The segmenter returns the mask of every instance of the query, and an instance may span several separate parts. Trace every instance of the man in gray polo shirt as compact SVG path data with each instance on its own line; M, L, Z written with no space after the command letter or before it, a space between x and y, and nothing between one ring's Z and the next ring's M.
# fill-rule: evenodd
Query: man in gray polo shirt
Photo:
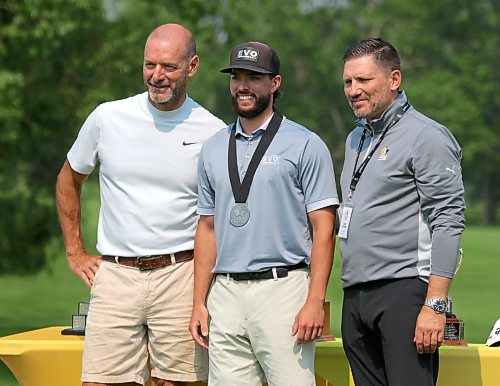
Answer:
M352 369L354 380L357 386L430 386L436 383L438 365L437 348L443 341L448 290L456 268L460 238L464 225L464 204L460 162L461 149L449 131L443 126L420 113L411 106L405 93L399 90L402 79L399 54L392 45L381 39L365 39L350 47L344 55L344 90L348 101L358 119L357 125L347 138L345 150L345 160L341 178L343 202L343 213L339 231L344 293L342 332L344 347Z
M190 326L193 337L202 346L209 349L209 384L213 386L224 385L259 385L265 380L272 386L295 384L303 386L314 385L314 340L322 334L325 293L333 259L335 210L338 201L330 152L322 140L308 129L284 117L273 108L281 83L278 55L270 46L257 42L247 42L232 49L230 66L220 71L231 74L230 89L234 109L238 115L237 122L216 134L203 146L198 165L199 188L198 212L200 218L195 239L195 283L194 306ZM207 300L207 294L215 276L214 282ZM211 319L209 336L208 331L209 315Z

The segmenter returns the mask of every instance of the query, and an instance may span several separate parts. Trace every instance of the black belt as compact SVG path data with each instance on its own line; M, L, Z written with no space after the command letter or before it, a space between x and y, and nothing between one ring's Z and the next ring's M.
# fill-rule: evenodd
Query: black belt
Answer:
M275 278L273 271L274 269L276 272L276 277L279 278L287 277L289 271L297 270L298 269L306 268L309 266L304 262L302 262L297 264L288 266L283 266L271 268L262 271L254 272L230 273L217 273L220 275L228 276L234 280L238 281L247 280L256 280L271 279Z

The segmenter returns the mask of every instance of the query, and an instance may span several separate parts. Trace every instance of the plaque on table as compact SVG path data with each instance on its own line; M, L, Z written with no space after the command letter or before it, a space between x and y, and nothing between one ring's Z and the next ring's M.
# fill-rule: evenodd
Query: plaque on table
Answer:
M330 302L326 299L323 306L324 308L324 315L323 332L320 338L316 339L316 341L334 341L335 337L332 335L330 335Z
M72 316L72 324L71 328L67 328L61 331L61 335L85 335L86 318L87 318L89 307L89 302L79 302L78 307L78 314Z
M446 323L444 333L444 345L450 345L465 346L468 344L464 339L464 323L463 319L458 317L452 310L453 303L451 298L448 296L448 304L446 314Z
M85 331L86 317L85 315L72 315L72 329L76 331Z
M464 322L462 318L458 317L453 311L453 303L452 299L448 296L448 303L446 313L446 322L444 334L444 340L443 344L448 345L467 346L467 343L464 339ZM459 248L458 253L457 265L454 273L457 274L460 268L463 261L464 256L464 252L462 248Z
M79 302L78 311L78 315L88 315L89 306L89 302Z

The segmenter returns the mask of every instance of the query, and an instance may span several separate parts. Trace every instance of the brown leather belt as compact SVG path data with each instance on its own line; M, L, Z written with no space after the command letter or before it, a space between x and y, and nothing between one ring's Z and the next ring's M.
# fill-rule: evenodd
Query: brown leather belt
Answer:
M182 251L170 254L134 257L128 257L104 255L101 257L105 261L112 262L118 264L137 268L142 271L146 270L150 270L171 265L176 263L183 262L193 259L194 255L194 250L188 250L186 251Z

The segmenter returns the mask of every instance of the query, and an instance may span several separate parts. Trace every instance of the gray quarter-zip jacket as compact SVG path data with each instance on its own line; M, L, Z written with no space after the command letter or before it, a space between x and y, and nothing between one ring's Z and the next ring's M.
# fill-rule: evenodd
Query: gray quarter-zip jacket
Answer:
M395 126L390 128L369 162L360 178L352 198L354 206L346 239L340 238L340 248L342 256L342 279L345 287L376 280L412 277L419 277L425 280L432 274L452 278L456 269L460 237L464 227L464 191L460 166L461 148L447 128L425 116L410 106ZM341 177L341 185L344 204L348 201L348 194L361 135L366 130L366 138L358 160L358 168L366 155L375 145L384 128L394 120L397 111L408 102L404 92L400 92L399 96L378 120L367 123L366 119L358 119L358 125L349 135L346 141L345 159Z

